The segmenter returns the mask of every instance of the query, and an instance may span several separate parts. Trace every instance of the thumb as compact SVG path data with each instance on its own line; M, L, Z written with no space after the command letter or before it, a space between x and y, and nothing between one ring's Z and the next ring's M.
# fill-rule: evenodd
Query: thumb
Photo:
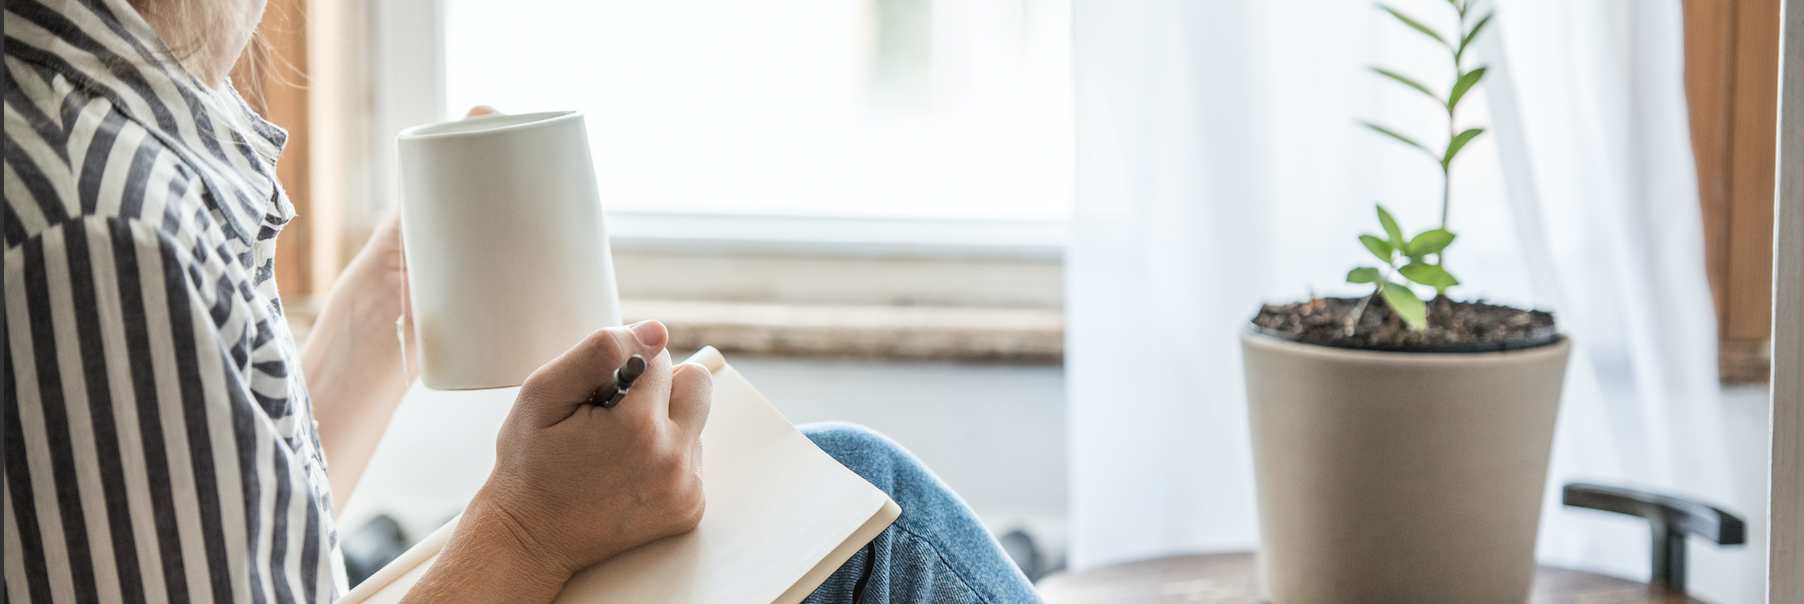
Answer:
M529 401L545 414L541 421L547 425L556 423L568 417L599 388L612 380L614 371L632 355L641 355L648 361L645 373L632 390L636 394L646 389L662 390L668 387L669 377L668 356L664 349L668 336L663 325L655 321L647 321L628 327L612 327L598 330L560 356L537 369L525 382L518 400ZM665 400L658 400L656 405L640 405L648 408L655 407L658 413L667 413Z

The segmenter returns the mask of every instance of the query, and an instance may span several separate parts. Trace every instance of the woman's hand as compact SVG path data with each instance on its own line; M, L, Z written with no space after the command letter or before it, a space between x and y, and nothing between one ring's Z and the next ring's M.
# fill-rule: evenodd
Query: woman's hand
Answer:
M402 238L398 211L391 210L333 285L301 353L302 369L320 428L320 441L331 464L329 475L336 510L341 510L368 464L403 395L419 373L405 267L401 257ZM473 107L466 117L499 113L488 106ZM405 348L396 336L397 317L405 331Z
M691 363L671 368L665 327L653 320L634 325L598 331L527 378L497 440L497 463L485 485L471 502L440 558L408 595L407 602L548 602L575 572L644 543L693 530L703 514L701 433L710 409L712 382L708 369ZM608 410L585 402L633 353L649 359L646 371L617 406Z

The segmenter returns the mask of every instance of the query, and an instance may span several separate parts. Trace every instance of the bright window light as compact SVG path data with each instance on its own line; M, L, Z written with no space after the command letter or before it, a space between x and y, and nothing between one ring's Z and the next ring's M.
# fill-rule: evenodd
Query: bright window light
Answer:
M1005 220L1065 220L1071 212L1072 185L1069 0L510 0L447 0L445 35L448 114L458 116L476 103L510 112L575 109L586 115L604 203L610 211Z

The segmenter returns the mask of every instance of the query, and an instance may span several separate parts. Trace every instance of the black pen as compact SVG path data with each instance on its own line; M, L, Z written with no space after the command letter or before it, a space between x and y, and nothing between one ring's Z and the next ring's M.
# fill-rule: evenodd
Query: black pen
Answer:
M634 354L613 373L613 379L596 390L586 402L604 408L611 408L617 405L626 395L628 391L634 383L645 371L646 363L642 356Z

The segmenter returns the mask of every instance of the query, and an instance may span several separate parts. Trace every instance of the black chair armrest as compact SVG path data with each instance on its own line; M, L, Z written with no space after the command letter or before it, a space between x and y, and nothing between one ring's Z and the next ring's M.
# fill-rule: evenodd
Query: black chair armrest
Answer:
M1652 577L1649 583L1680 591L1686 588L1686 536L1694 535L1721 545L1737 545L1746 543L1746 526L1744 520L1729 512L1700 502L1639 490L1584 483L1571 483L1563 488L1563 505L1600 510L1645 518L1650 522L1652 542Z

